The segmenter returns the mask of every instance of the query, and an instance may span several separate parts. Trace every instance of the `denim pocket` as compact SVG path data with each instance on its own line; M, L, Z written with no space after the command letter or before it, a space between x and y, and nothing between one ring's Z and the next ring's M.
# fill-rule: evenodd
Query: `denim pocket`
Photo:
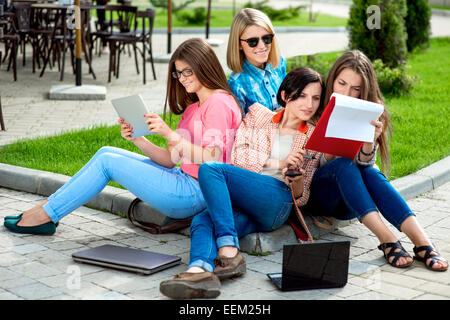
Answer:
M291 202L284 202L281 206L280 210L276 217L275 217L274 221L272 225L272 230L274 230L278 228L286 221L289 216L290 212L291 212L293 203Z

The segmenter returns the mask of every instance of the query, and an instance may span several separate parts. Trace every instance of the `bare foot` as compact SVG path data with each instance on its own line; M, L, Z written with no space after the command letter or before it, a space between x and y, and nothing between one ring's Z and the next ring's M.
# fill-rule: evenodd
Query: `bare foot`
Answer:
M51 221L50 217L49 217L45 211L44 212L43 205L48 202L44 200L44 202L24 212L21 219L18 223L17 225L20 226L29 226L27 227L41 225Z
M235 257L238 252L238 250L236 247L232 246L226 246L219 248L218 252L218 256L227 257L227 258L231 258Z
M443 269L447 269L448 267L448 262L435 259L434 260L436 261L431 268L434 269L438 270ZM426 253L426 250L422 250L415 254L421 258L425 258L424 257ZM433 257L430 257L430 258L426 260L426 265L429 267L433 259ZM434 255L438 255L440 254L436 251L432 251L429 253L433 256ZM424 244L427 245L431 245L429 244ZM416 246L419 247L421 246Z
M395 264L397 267L409 264L413 262L413 258L411 257L400 257ZM394 252L398 252L402 250L398 248L386 248L384 252L385 252L387 256L391 250L394 250ZM393 256L388 258L389 263L393 263L392 262L395 258L395 256Z
M194 267L190 267L187 271L186 269L186 272L195 273L199 273L204 272L206 271L202 268L197 266L192 266Z

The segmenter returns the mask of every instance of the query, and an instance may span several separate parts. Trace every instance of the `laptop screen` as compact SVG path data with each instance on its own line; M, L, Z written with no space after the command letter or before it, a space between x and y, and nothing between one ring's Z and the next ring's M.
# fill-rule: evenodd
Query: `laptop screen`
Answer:
M348 275L349 251L350 244L349 241L338 241L334 242L318 242L305 244L285 245L283 249L283 271L282 282L283 290L294 290L324 288L341 287L346 284Z

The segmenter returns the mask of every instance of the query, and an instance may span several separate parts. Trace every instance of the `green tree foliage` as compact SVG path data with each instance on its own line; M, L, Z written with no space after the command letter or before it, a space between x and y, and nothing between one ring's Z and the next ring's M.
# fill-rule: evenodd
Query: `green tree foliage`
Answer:
M407 44L408 51L411 52L416 48L420 49L424 49L429 47L429 39L431 31L430 21L431 15L431 10L427 0L407 0L407 15L405 19L405 23L408 35Z
M268 0L264 0L260 2L254 3L250 1L243 5L244 8L253 8L259 10L263 12L273 21L280 21L287 20L293 18L299 17L300 11L306 8L306 6L302 5L294 7L290 6L284 9L275 9L267 5Z
M205 24L207 15L206 10L204 7L196 7L192 12L178 11L176 15L178 19L186 24L191 25L201 25Z
M172 4L172 12L174 12L174 13L185 8L189 5L195 2L197 0L187 0L183 2L179 2L179 3L177 6L173 1ZM150 4L151 3L153 7L167 9L168 5L168 1L166 0L150 0Z
M353 0L353 4L350 10L350 17L348 23L350 46L351 49L358 49L365 53L372 61L379 59L388 67L395 68L406 63L407 57L407 45L406 47L407 34L404 20L406 16L407 12L406 0ZM370 14L368 12L368 8L373 5L378 7L380 11ZM375 27L369 23L374 19L378 19L379 25Z

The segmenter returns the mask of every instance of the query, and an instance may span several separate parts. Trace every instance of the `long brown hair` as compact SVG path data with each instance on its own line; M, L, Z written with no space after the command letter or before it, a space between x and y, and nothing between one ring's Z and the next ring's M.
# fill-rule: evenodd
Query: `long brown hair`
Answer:
M324 102L327 103L332 95L334 82L343 69L349 68L362 77L362 83L360 89L360 94L359 98L368 101L381 104L384 106L384 110L379 120L383 123L383 129L382 133L377 140L381 163L381 168L383 172L390 172L390 158L388 146L388 138L390 138L392 130L392 124L389 118L389 114L384 102L376 77L374 69L371 61L365 54L358 50L352 50L346 52L340 57L335 62L328 73L325 90L325 97Z
M175 61L181 60L188 64L202 85L210 89L219 89L225 91L237 100L232 93L227 83L226 77L222 67L214 51L211 47L205 40L198 38L193 38L185 41L174 51L169 62L168 73L167 88L164 109L164 117L166 113L167 104L169 104L170 112L178 115L183 113L187 107L193 103L200 101L196 93L188 93L179 80L172 77L172 72L176 71L175 65Z

